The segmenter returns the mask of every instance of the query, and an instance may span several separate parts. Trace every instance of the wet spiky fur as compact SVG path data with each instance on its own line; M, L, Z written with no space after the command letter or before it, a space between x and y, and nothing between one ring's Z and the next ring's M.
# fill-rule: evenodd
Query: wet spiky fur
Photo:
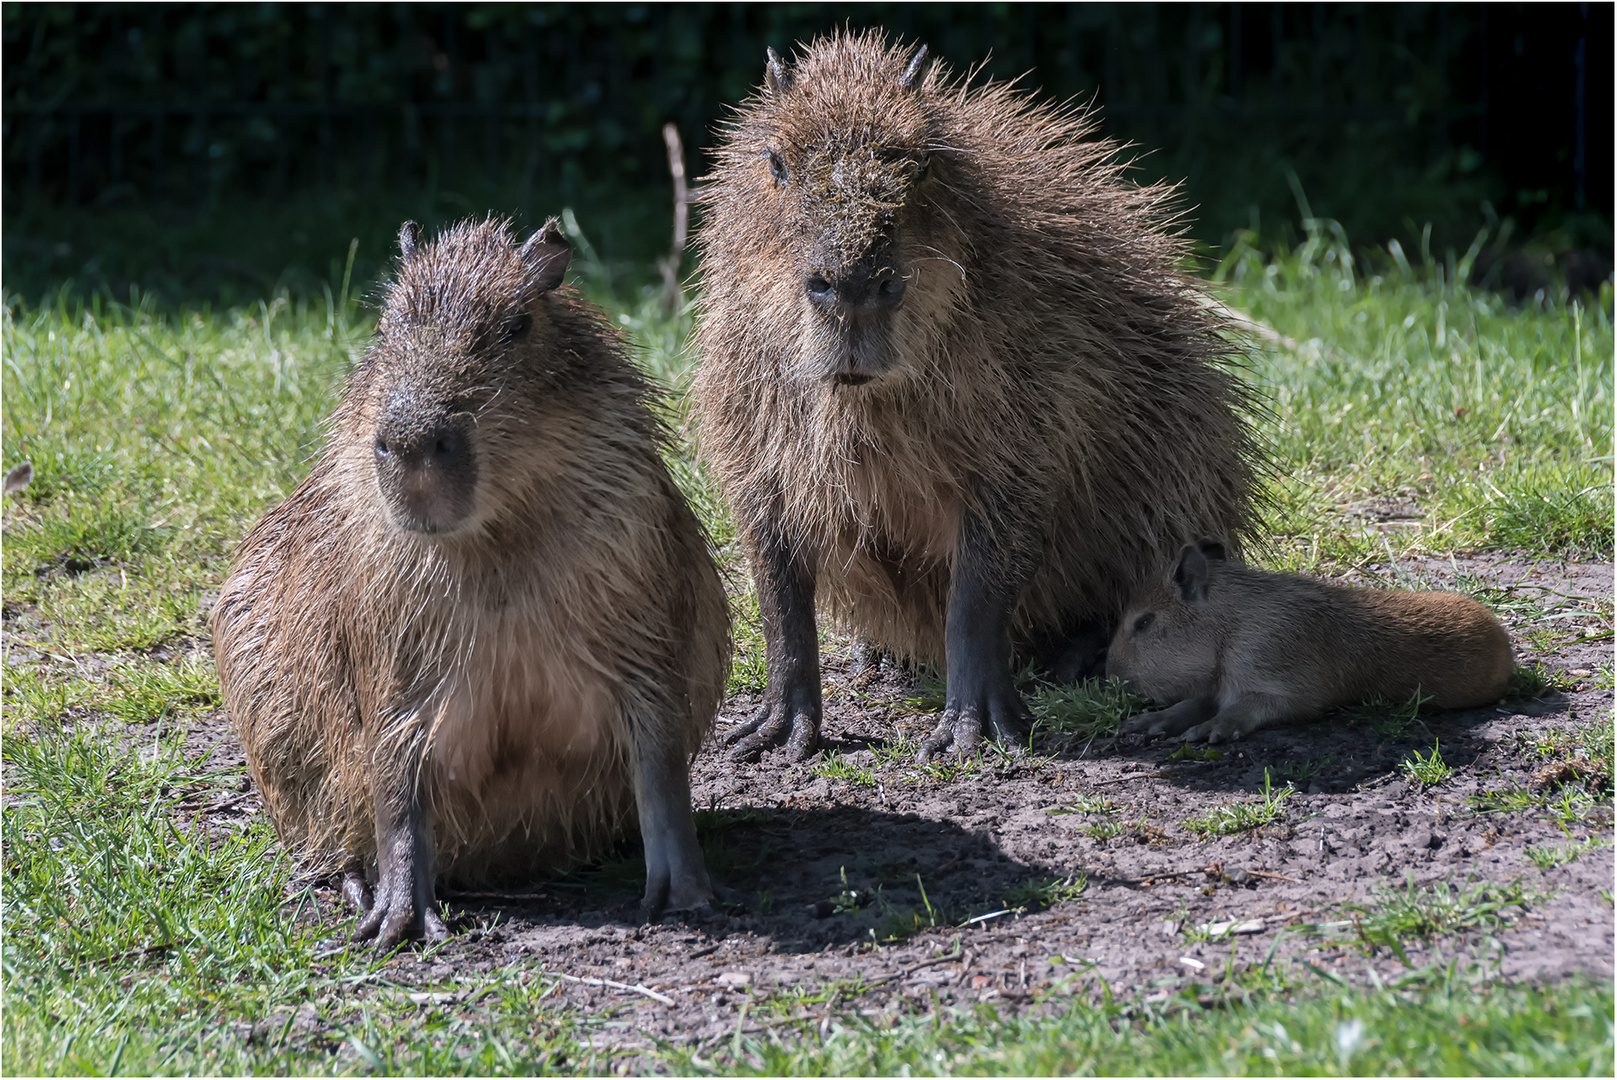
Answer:
M694 386L701 444L745 530L775 529L815 562L820 604L866 637L906 656L942 661L946 603L961 514L966 507L1040 531L1043 555L1014 615L1013 636L1023 653L1084 623L1115 622L1129 593L1191 536L1239 537L1250 528L1255 446L1245 421L1247 394L1227 364L1232 350L1196 283L1178 270L1187 249L1171 230L1171 187L1134 185L1083 110L1043 103L1005 83L973 85L937 64L920 66L913 88L903 83L914 50L869 32L816 40L740 108L718 148L698 238L702 257L701 364ZM822 376L831 339L804 299L803 272L887 242L908 286L888 333L889 370L864 386L836 385Z
M420 759L441 877L462 880L527 874L596 852L635 819L630 747L640 740L672 744L688 761L712 726L729 664L728 623L723 594L706 540L658 457L663 431L649 408L648 389L600 314L567 288L538 294L503 221L461 224L404 260L386 296L375 340L349 381L324 450L305 481L246 536L213 614L216 656L230 711L267 810L288 847L319 870L376 864L372 779L380 762ZM378 490L374 452L378 409L405 393L472 411L481 466L471 524L447 536L425 536L396 527ZM513 312L532 319L522 341L506 340Z

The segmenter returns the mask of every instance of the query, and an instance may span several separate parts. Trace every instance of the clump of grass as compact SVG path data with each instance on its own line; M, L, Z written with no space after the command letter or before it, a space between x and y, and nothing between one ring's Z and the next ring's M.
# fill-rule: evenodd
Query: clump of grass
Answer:
M1429 698L1418 691L1404 703L1395 704L1379 699L1374 699L1343 710L1350 722L1367 722L1379 739L1390 741L1402 741L1411 737L1416 730L1426 731L1424 723L1420 717L1420 709Z
M1045 909L1061 903L1079 899L1087 887L1087 877L1080 872L1062 877L1032 878L1017 884L1003 896L1002 903L1004 907L1020 913Z
M835 751L820 754L810 766L810 771L813 775L829 779L839 780L855 786L873 787L877 783L874 769L854 762L851 756Z
M1265 769L1263 792L1260 799L1221 804L1199 817L1189 818L1182 822L1183 826L1203 839L1216 835L1232 835L1275 822L1285 817L1284 801L1295 793L1296 789L1289 784L1278 790L1274 790L1270 773Z
M1035 723L1035 731L1063 749L1115 736L1122 721L1149 706L1145 699L1129 692L1119 678L1097 679L1091 678L1076 684L1064 685L1041 684L1026 699Z
M1411 942L1471 929L1501 927L1515 920L1512 911L1525 912L1538 898L1518 882L1507 885L1480 883L1464 889L1448 881L1418 887L1411 872L1401 888L1380 888L1369 904L1349 904L1345 907L1353 913L1354 933L1359 947L1369 956L1384 947L1407 964L1406 946Z
M1322 772L1334 767L1338 760L1335 754L1329 754L1319 758L1283 761L1272 767L1273 774L1295 787L1301 788Z
M1611 845L1612 841L1609 837L1593 837L1580 841L1572 841L1547 845L1528 846L1525 850L1525 854L1534 865L1546 870L1575 861L1584 855L1594 850Z
M1409 780L1424 787L1429 787L1445 782L1453 776L1453 769L1444 760L1441 755L1439 742L1435 740L1429 755L1423 755L1420 750L1414 750L1410 757L1401 761L1399 766Z
M1575 682L1566 672L1540 662L1516 665L1506 691L1507 700L1535 699L1548 691L1565 691L1575 688Z
M1070 801L1058 807L1052 808L1049 812L1056 814L1079 814L1116 815L1120 809L1113 800L1097 793L1080 793Z

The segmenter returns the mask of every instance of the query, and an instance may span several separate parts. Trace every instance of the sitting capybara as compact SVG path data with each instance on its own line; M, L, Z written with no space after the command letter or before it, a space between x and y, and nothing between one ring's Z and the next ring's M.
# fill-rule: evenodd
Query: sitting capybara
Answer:
M245 537L213 613L216 659L233 720L269 814L288 847L315 867L347 872L343 891L364 913L354 936L388 946L408 936L444 937L434 881L527 876L600 850L637 814L645 848L647 912L702 905L713 896L695 833L689 797L689 763L715 719L729 662L728 615L706 538L658 456L664 433L649 407L650 390L600 313L561 285L571 250L552 220L518 249L504 221L459 224L423 246L412 223L403 228L397 280L388 287L373 344L352 375L311 475Z
M1232 741L1281 720L1314 720L1330 709L1374 699L1402 702L1419 693L1425 703L1442 710L1489 705L1502 697L1515 667L1507 632L1484 606L1459 594L1345 587L1298 576L1265 572L1228 561L1222 544L1206 540L1184 547L1168 572L1133 598L1107 652L1106 671L1165 708L1130 718L1120 729L1122 733L1182 735L1186 741Z
M814 752L822 712L816 604L873 645L901 657L942 664L947 677L946 708L921 754L972 750L983 734L1012 741L1024 732L1025 709L1013 682L1013 664L1032 659L1072 674L1095 662L1129 594L1166 560L1184 535L1240 536L1249 528L1256 448L1245 421L1247 394L1231 370L1224 323L1180 265L1188 250L1174 232L1170 188L1134 185L1083 110L1043 103L1005 84L968 85L918 51L888 43L880 33L840 33L809 45L791 62L769 53L763 86L728 127L702 197L700 364L694 388L700 443L733 509L758 590L769 683L762 710L727 736L741 758L784 744L798 760Z

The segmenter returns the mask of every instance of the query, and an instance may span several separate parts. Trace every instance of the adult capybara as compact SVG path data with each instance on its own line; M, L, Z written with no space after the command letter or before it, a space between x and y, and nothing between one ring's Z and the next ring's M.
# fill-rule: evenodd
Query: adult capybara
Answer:
M407 936L444 936L435 904L435 875L460 881L528 875L596 851L619 834L637 809L647 864L646 908L699 906L713 896L690 812L688 765L716 716L730 659L726 603L706 539L658 457L663 431L651 412L648 388L599 312L560 285L571 253L553 220L518 249L502 221L460 223L423 246L412 223L401 231L402 261L386 295L374 341L352 376L311 475L245 538L213 613L216 659L229 708L266 807L286 845L318 868L347 871L344 891L364 913L354 936L388 946Z
M1316 720L1328 709L1378 698L1398 703L1418 694L1437 709L1460 709L1492 704L1504 694L1515 666L1508 636L1495 617L1480 603L1455 593L1349 588L1294 575L1265 572L1228 562L1222 543L1206 540L1184 547L1168 571L1133 598L1107 652L1107 673L1121 677L1136 691L1167 707L1131 718L1120 729L1124 733L1183 735L1185 741L1233 741L1280 720Z
M766 705L730 737L740 757L783 743L797 759L814 752L821 712L815 600L867 642L946 667L946 708L922 755L973 748L984 730L1005 741L1023 731L1024 708L1012 681L1013 661L1100 650L1128 595L1190 535L1240 536L1250 525L1255 450L1222 324L1196 284L1178 270L1187 250L1171 230L1170 189L1133 185L1082 110L1042 103L1006 84L974 85L871 32L818 39L789 63L770 51L763 88L744 104L719 146L699 231L703 300L697 334L703 356L694 387L701 446L733 508L756 581L768 656Z

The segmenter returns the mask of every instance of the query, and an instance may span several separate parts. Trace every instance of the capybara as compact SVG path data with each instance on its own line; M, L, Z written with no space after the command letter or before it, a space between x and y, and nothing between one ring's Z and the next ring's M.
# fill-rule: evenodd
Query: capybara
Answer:
M798 760L814 752L822 712L815 604L886 653L944 666L946 706L921 755L970 751L984 734L1013 741L1026 729L1012 663L1042 660L1055 671L1099 654L1129 594L1190 535L1242 536L1250 527L1257 450L1247 424L1249 396L1229 365L1233 347L1200 287L1179 269L1188 251L1173 229L1171 188L1133 184L1083 110L1044 103L1006 84L975 85L878 33L840 33L803 48L791 62L769 52L763 88L745 102L724 135L702 197L700 363L694 386L700 445L733 509L758 590L769 678L764 707L726 736L740 758L783 744Z
M620 834L636 810L647 860L646 911L700 906L713 896L691 817L688 766L715 719L729 664L729 627L725 601L708 542L658 456L665 432L651 410L650 389L599 312L560 284L572 253L552 220L518 249L505 221L462 222L423 245L413 224L403 227L397 279L387 288L374 341L352 374L311 475L245 537L213 613L216 658L228 706L268 812L288 847L315 867L346 872L344 891L363 913L354 937L387 947L408 936L444 937L435 902L435 876L460 881L521 877L591 854Z
M1402 702L1419 693L1425 703L1442 710L1489 705L1502 697L1515 667L1507 632L1484 606L1460 594L1345 587L1295 575L1266 572L1229 561L1221 543L1205 540L1184 547L1170 568L1133 598L1107 652L1107 671L1165 708L1133 717L1121 725L1121 733L1182 735L1186 741L1232 741L1282 720L1316 720L1329 709L1374 699Z

